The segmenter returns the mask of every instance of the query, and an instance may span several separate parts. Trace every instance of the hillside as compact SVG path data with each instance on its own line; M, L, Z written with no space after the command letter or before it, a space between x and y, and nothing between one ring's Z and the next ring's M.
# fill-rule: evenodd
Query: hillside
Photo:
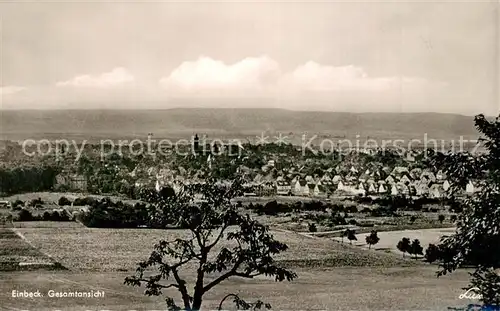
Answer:
M18 140L30 138L39 139L43 138L52 139L62 138L71 139L111 139L135 137L145 138L148 132L153 132L156 137L175 139L188 137L195 133L206 134L210 137L231 138L255 137L265 131L267 135L279 132L300 139L303 133L309 136L317 134L321 137L345 138L356 138L356 134L363 139L369 138L380 139L397 139L422 138L425 132L429 138L440 139L457 139L461 136L471 139L477 138L477 133L473 126L473 117L450 114L424 113L413 114L407 113L350 113L328 112L307 112L276 109L206 109L193 108L189 109L145 110L48 110L0 111L1 116L0 131L3 139Z

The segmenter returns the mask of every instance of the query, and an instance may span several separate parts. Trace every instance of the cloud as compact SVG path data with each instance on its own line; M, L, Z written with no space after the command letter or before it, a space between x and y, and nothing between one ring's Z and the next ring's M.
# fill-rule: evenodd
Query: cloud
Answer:
M189 91L218 90L243 90L264 89L268 86L274 84L280 76L279 67L278 63L266 56L254 57L249 57L230 65L223 62L204 56L200 56L196 61L184 62L167 76L160 79L160 85L171 90Z
M55 86L62 87L79 87L102 88L106 88L118 86L126 83L133 82L135 79L133 75L128 71L124 68L120 67L116 67L112 71L103 73L99 75L80 75L66 81L57 82Z
M403 87L409 87L422 86L426 84L426 79L411 77L370 77L363 68L351 65L338 67L323 65L310 61L303 65L299 66L290 73L285 75L281 80L281 87L288 90L305 91L336 92L384 92L399 89Z
M278 63L267 56L262 56L254 58L246 58L233 64L229 64L203 56L194 61L185 62L176 68L167 76L160 79L160 84L172 93L178 92L192 94L213 94L221 96L228 92L232 94L239 91L248 95L248 91L253 91L261 95L272 94L281 96L294 95L304 93L343 93L350 92L383 93L405 90L406 91L425 87L429 84L425 79L414 77L372 77L361 67L351 65L338 67L325 65L309 61L288 72L283 72Z
M25 87L15 86L7 86L3 87L0 87L0 95L11 95L22 91L26 89Z

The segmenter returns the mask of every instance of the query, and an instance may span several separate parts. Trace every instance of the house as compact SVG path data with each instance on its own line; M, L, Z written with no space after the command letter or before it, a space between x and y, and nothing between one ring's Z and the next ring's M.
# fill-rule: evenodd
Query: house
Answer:
M444 190L442 186L442 184L436 183L435 183L431 185L429 189L429 196L432 198L442 198L444 194Z
M342 180L340 180L337 185L337 190L340 191L344 191L344 186L345 188L344 182L343 184Z
M342 179L343 178L339 175L335 175L332 180L332 181L334 184L338 184Z
M328 173L324 174L321 178L321 181L332 181L332 179Z
M283 180L281 180L276 182L276 193L279 195L290 195L292 191L292 187L290 183Z
M399 194L399 190L396 184L392 184L391 187L391 195L393 195L394 196Z
M385 184L383 184L381 183L378 188L378 193L382 194L387 192L387 190Z
M449 190L451 186L448 180L444 180L442 185L444 190L444 191L448 191Z
M368 193L377 193L377 188L375 184L376 183L371 183L370 185L369 183Z
M416 194L417 196L421 196L425 195L429 193L429 190L428 183L424 181L417 182L419 183L414 184L414 186L416 190Z
M307 187L307 183L306 181L301 179L297 179L293 187L292 193L299 196L306 195L306 196L309 195L309 188Z
M358 179L359 182L365 182L372 177L370 175L365 173L366 174L362 174Z
M399 181L404 184L408 184L412 181L410 176L408 175L410 174L405 173L403 174L402 174L400 179Z
M60 186L64 185L65 186L69 188L69 190L80 191L84 192L87 191L87 178L83 175L78 174L68 175L64 173L62 173L56 176L56 184Z
M471 181L469 181L466 186L465 190L466 194L470 194L469 195L474 193L478 190L475 184Z
M313 189L313 192L312 192L314 196L322 196L326 195L328 191L327 190L324 186L316 184Z
M408 173L409 172L407 167L399 166L397 166L392 170L391 175L395 175L396 176L400 175L404 173Z
M428 181L435 182L436 180L436 176L432 172L428 170L424 170L421 175L420 178L421 180L426 179Z
M442 180L446 179L446 174L441 170L439 170L436 174L436 176L435 176L437 180Z
M409 162L415 162L415 156L410 152L409 151L406 155L406 161Z
M276 190L274 183L274 182L267 180L261 183L260 183L257 189L258 189L258 195L261 196L271 196L275 194Z
M394 177L395 176L389 175L385 180L386 183L391 184L395 184L396 181Z
M418 168L416 168L412 169L409 173L410 177L414 180L419 179L422 173L422 169Z
M404 195L408 195L410 194L410 190L408 186L406 184L402 183L399 183L395 186L397 186L399 193L403 194Z
M366 188L364 184L363 183L359 183L356 189L355 193L358 194L365 195L366 193Z

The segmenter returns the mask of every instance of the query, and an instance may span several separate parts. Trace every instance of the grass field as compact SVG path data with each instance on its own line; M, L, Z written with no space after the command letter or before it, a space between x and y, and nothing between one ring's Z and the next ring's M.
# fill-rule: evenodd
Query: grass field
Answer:
M434 267L376 269L366 268L304 269L295 269L300 277L292 282L275 283L271 280L256 279L252 280L233 279L222 283L206 296L204 307L208 309L214 308L225 294L235 292L248 299L261 299L272 304L274 310L445 310L450 306L462 306L475 301L465 301L458 298L467 284L467 275L464 270L445 277L435 278ZM124 273L79 273L71 272L17 273L3 273L0 282L0 301L2 301L2 310L21 310L38 311L59 309L64 310L165 310L163 297L146 297L142 295L143 288L133 288L123 285ZM10 297L12 289L39 291L46 294L48 290L63 291L79 291L100 290L105 292L105 298L76 298L58 299L46 297L35 299L23 299ZM236 310L229 302L225 309ZM178 298L177 293L173 292L174 298Z
M69 225L65 224L61 227L48 225L43 222L24 222L14 229L25 237L38 248L51 256L68 268L75 271L113 271L134 270L137 262L146 258L150 253L155 242L161 239L171 240L183 236L188 236L188 232L183 230L126 229L104 229L88 228L75 224ZM288 264L302 266L306 264L312 264L317 265L323 263L332 266L398 266L415 264L410 261L404 261L398 257L380 252L367 252L351 246L320 238L310 238L291 232L273 231L275 238L288 244L289 250L278 258L285 259Z
M27 241L10 229L1 227L0 230L0 271L24 270L45 269L55 269L62 268L53 261L54 260L34 247Z
M404 236L411 240L418 239L425 251L429 244L437 244L442 236L450 235L455 232L455 228L439 228L435 229L409 230L378 232L379 242L371 248L378 249L389 249L394 252L400 254L402 253L396 248L397 244ZM368 248L365 238L369 233L357 234L357 241L353 241L353 245L360 246ZM337 240L342 240L339 238L334 238ZM347 239L343 240L347 242Z
M329 239L308 237L293 232L277 231L273 233L277 239L287 243L290 248L280 259L287 259L282 262L298 273L299 278L292 282L276 283L267 278L245 279L233 279L223 283L207 294L204 304L205 308L214 308L226 293L235 292L248 299L262 299L272 304L274 310L435 310L445 310L450 306L463 306L474 301L463 301L458 298L469 281L465 270L438 279L435 275L436 267L413 260L404 260L398 255L338 243ZM185 235L186 231L178 230L125 229L96 229L86 228L76 223L26 222L13 229L27 239L25 246L30 250L48 254L69 269L64 271L17 271L0 273L0 310L116 310L152 310L165 309L163 297L147 297L142 294L144 288L133 288L123 285L124 278L132 273L136 262L147 257L154 242L162 238L169 239ZM100 290L105 292L105 298L50 298L47 294L48 290L63 291L81 291ZM12 298L12 290L40 291L46 297L36 298ZM194 276L194 269L182 270L182 274L190 283ZM235 309L229 302L226 309ZM9 244L8 248L15 249L14 244ZM177 299L176 292L171 292Z

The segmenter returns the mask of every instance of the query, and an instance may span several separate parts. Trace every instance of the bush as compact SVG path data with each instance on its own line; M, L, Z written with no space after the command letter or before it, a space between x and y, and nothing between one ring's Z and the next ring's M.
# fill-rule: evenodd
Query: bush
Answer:
M94 206L97 204L97 200L91 197L86 197L82 198L76 198L73 203L73 206Z
M317 232L317 228L315 224L313 223L312 223L308 225L309 232Z
M13 209L17 207L22 207L24 206L24 202L21 200L18 199L16 200L12 203L12 207Z
M31 212L25 209L21 209L21 210L18 215L18 221L31 221L35 220Z
M71 201L67 198L63 196L58 200L58 205L61 206L66 206L71 205Z
M426 261L430 263L432 263L440 259L441 255L440 253L440 249L435 245L433 244L429 244L428 248L427 248L424 256Z
M351 206L347 206L345 209L345 212L350 213L358 213L358 208L354 205L349 205Z
M44 203L44 201L40 198L36 198L38 199L33 199L29 201L28 206L34 207L43 205Z
M438 216L438 221L441 223L443 223L445 219L445 215L441 214Z
M365 213L370 214L371 213L371 209L366 207L362 209L361 212L361 213Z

